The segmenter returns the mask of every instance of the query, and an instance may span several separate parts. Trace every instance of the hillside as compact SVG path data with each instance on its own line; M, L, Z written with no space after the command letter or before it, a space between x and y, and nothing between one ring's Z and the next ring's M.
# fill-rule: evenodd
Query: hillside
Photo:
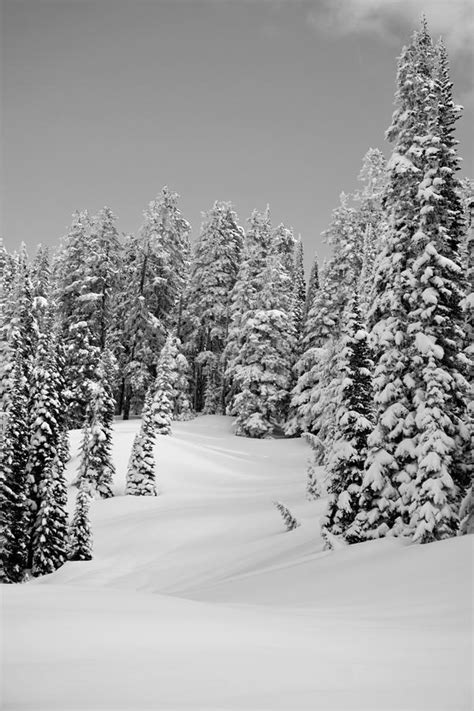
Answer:
M324 552L317 526L324 502L307 502L304 497L307 447L301 440L251 440L232 436L230 417L203 416L189 422L174 423L172 436L159 438L156 449L159 498L122 497L127 460L138 420L115 423L116 498L93 502L94 561L67 564L53 574L20 586L2 587L5 626L3 631L4 687L2 708L43 710L134 709L289 709L407 711L457 711L472 709L470 690L472 607L472 536L421 546L388 539ZM302 525L288 534L272 502L277 499L288 505ZM69 478L76 473L79 432L73 432Z

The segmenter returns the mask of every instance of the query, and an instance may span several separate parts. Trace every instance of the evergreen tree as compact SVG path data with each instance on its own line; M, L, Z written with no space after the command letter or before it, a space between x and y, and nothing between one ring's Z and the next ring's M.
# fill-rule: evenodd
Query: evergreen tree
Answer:
M116 225L116 218L108 207L104 207L92 220L90 263L91 294L97 295L90 299L94 307L92 318L92 330L95 335L95 341L99 346L102 353L105 349L107 344L111 339L111 335L115 326L113 303L118 286L118 273L121 267L122 247Z
M84 561L93 559L92 552L93 540L89 514L90 502L92 497L88 482L83 479L78 490L76 498L76 505L69 532L69 537L68 558L72 561Z
M277 509L280 513L283 519L285 526L286 530L289 531L293 530L300 525L296 519L291 513L289 509L280 502L277 501L273 503Z
M145 402L142 414L142 420L140 429L134 440L131 455L128 466L126 478L126 494L138 496L156 496L157 494L155 471L155 463L153 450L156 436L154 420L155 410L156 405L153 395L152 388L150 388L146 395Z
M223 408L223 379L219 376L223 366L223 352L226 344L229 328L231 294L236 281L241 257L243 233L231 204L226 202L216 202L211 210L204 214L204 220L198 240L194 250L189 284L186 294L182 330L185 353L189 355L193 370L194 392L194 406L197 411L203 410L208 414L214 414Z
M17 340L14 344L14 363L9 376L9 388L4 437L0 453L0 501L1 505L0 518L0 581L8 583L22 582L28 563L28 528L29 520L28 489L25 468L28 455L28 409L27 386L24 374L20 344Z
M291 369L295 348L295 338L291 306L291 291L287 288L292 278L284 266L280 249L269 257L263 275L263 287L259 298L255 303L256 311L248 311L244 317L241 329L241 348L239 357L235 359L234 376L239 391L234 400L234 411L237 416L235 424L235 431L237 435L261 438L272 434L276 427L281 427L286 419L291 387Z
M172 390L172 398L174 405L173 416L173 420L187 420L191 419L195 416L192 409L191 397L190 372L190 367L187 359L182 352L182 347L181 342L177 337L173 337L173 361L171 374Z
M190 250L188 237L190 228L189 224L182 216L178 206L178 195L165 187L158 198L152 201L144 213L144 223L137 237L128 239L124 251L124 275L118 301L116 318L122 329L125 346L116 354L123 375L119 405L126 420L132 408L137 413L141 409L147 388L156 375L155 353L163 346L168 332L181 324L183 293L187 283L189 272Z
M153 389L153 399L152 416L153 426L156 433L166 435L171 434L171 423L173 418L174 402L173 373L172 373L175 360L175 346L174 337L170 334L167 338L159 357L157 365L157 374Z
M455 534L458 524L456 503L458 496L456 485L451 474L453 457L455 425L451 419L446 400L446 372L437 363L434 348L425 371L426 385L423 390L418 390L416 403L417 407L416 423L420 433L416 448L418 467L414 487L415 491L410 506L412 517L411 526L414 530L414 541L424 543L449 537Z
M359 499L367 450L367 438L372 428L371 417L372 398L371 387L371 362L367 339L367 333L363 327L357 298L355 298L348 314L347 334L342 343L343 348L339 365L341 376L337 395L336 416L336 429L333 442L328 459L329 499L328 510L323 526L335 535L342 535L350 543L359 542L359 537L356 520L359 508Z
M308 443L311 449L311 453L308 459L307 466L306 497L309 500L315 500L321 498L325 495L325 487L318 472L318 467L315 462L321 460L321 443L318 437L308 432L302 433L302 438Z
M300 237L295 246L295 253L293 290L293 294L294 304L293 302L294 325L297 342L299 345L301 337L306 303L306 284L304 272L304 258L303 245Z
M451 109L445 117L449 94L438 77L442 63L436 61L436 53L424 22L400 57L395 114L387 135L395 146L389 163L388 188L385 202L389 217L384 249L376 274L374 289L375 298L370 317L377 360L374 381L376 413L376 427L369 440L368 464L363 486L366 536L371 537L388 533L415 533L417 540L429 540L430 530L434 537L454 532L455 520L454 501L467 486L466 470L460 463L466 449L465 410L465 381L458 355L463 336L460 303L462 296L462 275L459 263L459 237L463 228L459 201L455 194L457 159L451 136L455 114ZM424 526L413 528L417 521L416 511L421 505L426 516L433 515L434 494L427 491L440 484L428 484L436 446L444 447L439 473L431 472L438 479L445 468L457 493L444 493L446 505L436 527L426 519ZM438 417L435 409L443 402L443 417Z
M271 241L271 228L269 206L263 214L255 210L249 220L249 228L246 234L243 247L242 259L240 263L236 281L231 293L230 313L231 317L227 342L224 352L225 370L225 383L227 410L228 414L234 414L234 400L238 392L239 385L236 381L236 374L240 367L241 350L245 339L242 333L243 322L251 317L256 309L263 285L263 275L269 253Z
M309 311L313 306L316 295L320 287L319 280L319 264L317 255L315 255L313 261L307 287L303 317L303 326L306 330L306 322Z
M40 336L32 374L30 394L29 433L28 455L26 466L31 523L29 534L29 563L31 564L36 554L35 545L41 538L41 533L35 538L34 529L41 526L37 523L39 512L42 511L43 517L54 508L54 515L60 516L60 511L65 503L60 501L53 502L51 498L58 490L53 483L54 476L53 463L58 453L60 436L63 431L64 411L63 384L56 357L56 335L51 333L51 329L47 328ZM42 563L37 562L37 570L41 569Z
M97 380L90 383L89 394L89 400L83 432L82 451L79 481L84 478L93 489L103 498L108 498L114 496L111 487L115 470L112 458L112 434L115 406L110 379L114 369L113 357L107 349L103 353L98 366Z
M66 508L67 500L67 490L61 462L57 456L52 460L48 460L45 465L38 488L38 493L39 506L35 516L33 532L32 575L37 576L44 575L55 571L67 560L68 533Z

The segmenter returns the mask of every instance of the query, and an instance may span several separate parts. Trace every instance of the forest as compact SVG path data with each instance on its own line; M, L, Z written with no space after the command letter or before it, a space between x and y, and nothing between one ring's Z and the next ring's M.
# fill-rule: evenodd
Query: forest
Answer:
M387 132L389 155L371 147L363 158L356 191L342 195L324 235L332 253L322 263L312 254L312 268L306 279L302 240L285 224L272 224L270 208L255 210L242 226L230 201L217 201L205 214L197 241L190 243L191 226L181 213L178 194L166 186L144 209L142 227L134 234L119 234L117 216L107 206L94 215L85 210L74 213L70 227L54 253L41 245L30 257L24 245L16 252L0 251L0 407L2 411L0 580L13 584L56 571L68 560L85 561L94 557L89 509L92 498L112 498L115 472L111 454L115 421L141 418L128 461L125 494L131 496L157 496L155 449L174 423L205 415L232 415L235 436L256 439L302 437L308 445L307 499L328 498L320 529L329 549L339 542L351 544L392 536L424 544L472 532L472 468L474 295L473 180L461 177L455 127L462 110L454 101L447 51L442 41L434 43L424 20L399 58L394 114ZM65 469L70 457L69 432L81 428L81 459L74 484L77 489L74 515L68 520ZM288 509L277 501L289 529L298 525Z

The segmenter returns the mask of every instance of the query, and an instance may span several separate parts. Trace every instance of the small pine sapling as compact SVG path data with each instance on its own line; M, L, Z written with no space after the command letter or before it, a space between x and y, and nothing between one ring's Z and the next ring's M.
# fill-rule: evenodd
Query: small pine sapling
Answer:
M287 531L292 531L297 527L301 525L296 519L291 513L289 509L280 502L276 501L273 503L280 513L282 517Z
M76 506L69 533L69 560L76 561L84 561L92 559L92 548L93 542L92 533L89 516L89 510L91 497L91 488L89 483L84 478L80 484L76 499Z

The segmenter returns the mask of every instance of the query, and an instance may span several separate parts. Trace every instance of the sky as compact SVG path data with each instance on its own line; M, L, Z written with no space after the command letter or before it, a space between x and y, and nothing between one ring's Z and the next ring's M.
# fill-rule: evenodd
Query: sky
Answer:
M450 56L456 100L466 108L457 128L464 175L474 176L472 127L474 123L473 61L474 3L467 0L0 0L1 101L0 106L1 188L0 227L7 249L16 249L23 240L32 253L38 243L56 246L67 230L73 210L87 208L92 214L107 204L117 216L120 231L133 232L141 226L143 210L165 184L179 193L182 215L191 222L193 239L198 235L203 215L216 200L231 200L243 225L254 208L270 207L274 225L283 222L302 235L308 265L316 250L322 257L328 253L321 237L342 192L355 189L362 158L369 147L379 147L388 155L391 147L383 139L393 111L397 58L424 11L434 37L444 34Z

